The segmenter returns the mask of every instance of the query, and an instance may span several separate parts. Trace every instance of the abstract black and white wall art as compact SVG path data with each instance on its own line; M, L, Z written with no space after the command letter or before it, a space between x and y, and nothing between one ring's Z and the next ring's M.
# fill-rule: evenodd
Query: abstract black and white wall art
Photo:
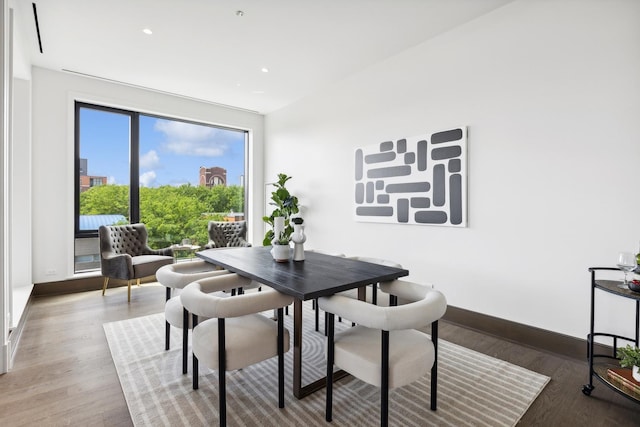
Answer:
M356 149L355 156L355 217L357 221L466 227L467 223L467 142L466 127L459 127L407 138L380 142L379 144Z

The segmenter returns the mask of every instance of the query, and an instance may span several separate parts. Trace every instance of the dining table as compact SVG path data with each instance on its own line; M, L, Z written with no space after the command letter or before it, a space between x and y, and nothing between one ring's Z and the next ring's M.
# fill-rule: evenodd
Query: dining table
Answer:
M294 297L293 318L293 393L296 398L301 399L310 394L325 387L327 381L324 377L302 386L302 302L348 290L358 289L358 299L365 299L366 286L407 276L410 272L405 269L381 265L338 256L309 251L304 251L305 259L301 261L276 262L270 252L271 246L257 246L255 247L221 248L208 249L197 252L196 256L204 260L273 288L278 291Z

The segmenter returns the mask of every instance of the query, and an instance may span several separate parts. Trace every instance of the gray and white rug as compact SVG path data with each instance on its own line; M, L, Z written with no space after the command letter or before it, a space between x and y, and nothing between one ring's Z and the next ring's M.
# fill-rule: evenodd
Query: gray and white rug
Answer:
M429 410L430 375L414 383L390 392L390 426L512 426L516 424L549 381L549 377L442 340L439 344L438 411ZM200 367L200 389L192 390L190 361L188 375L182 375L181 331L172 327L171 350L164 351L164 313L104 324L105 332L133 422L135 426L205 426L218 424L217 372ZM292 355L292 350L285 356L285 409L277 408L277 362L274 358L242 370L227 373L227 418L229 426L324 426L325 394L322 390L301 400L294 398L291 389ZM379 389L348 376L334 385L333 426L379 426ZM324 375L325 365L323 350L325 336L313 330L313 311L305 302L303 341L303 385ZM292 332L292 316L286 316L285 325ZM348 327L347 322L336 323L336 329Z

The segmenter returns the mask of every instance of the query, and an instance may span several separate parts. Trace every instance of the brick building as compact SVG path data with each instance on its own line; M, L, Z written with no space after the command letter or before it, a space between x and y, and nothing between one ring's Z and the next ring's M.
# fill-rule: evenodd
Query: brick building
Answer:
M80 192L87 191L89 188L100 185L107 185L107 177L103 176L91 176L87 174L88 168L88 163L87 159L80 159Z
M221 185L226 186L227 182L226 169L219 167L214 167L206 168L201 166L199 170L199 186L205 186L209 188L217 185Z

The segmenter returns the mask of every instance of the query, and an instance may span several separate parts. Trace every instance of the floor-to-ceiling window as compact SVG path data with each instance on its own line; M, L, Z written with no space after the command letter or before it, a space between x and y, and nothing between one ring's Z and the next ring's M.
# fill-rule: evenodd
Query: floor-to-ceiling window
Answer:
M203 245L207 243L207 224L209 220L233 220L244 219L247 143L247 131L227 128L77 102L75 116L76 169L75 174L75 231L76 237L75 272L98 268L97 231L100 225L121 224L143 222L148 228L150 245L155 248L165 247L188 238L193 244Z

